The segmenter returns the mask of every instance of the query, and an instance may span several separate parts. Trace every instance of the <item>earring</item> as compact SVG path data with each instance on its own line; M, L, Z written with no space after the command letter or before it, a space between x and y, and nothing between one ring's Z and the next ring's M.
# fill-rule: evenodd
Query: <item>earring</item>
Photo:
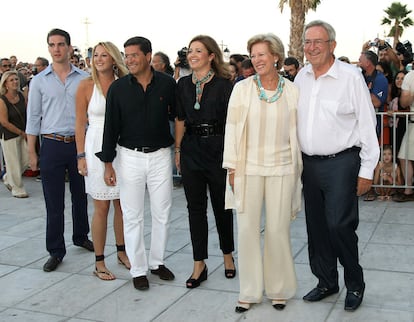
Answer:
M117 77L119 75L119 71L117 65L113 65L112 70L113 68L113 70Z
M278 61L275 61L274 63L274 67L277 68L278 64Z

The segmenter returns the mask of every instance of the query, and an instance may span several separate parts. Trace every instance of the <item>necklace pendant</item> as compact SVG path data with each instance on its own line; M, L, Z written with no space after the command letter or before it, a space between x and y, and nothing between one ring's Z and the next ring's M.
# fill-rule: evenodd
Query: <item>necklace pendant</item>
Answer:
M198 101L196 101L196 103L194 105L194 109L196 110L200 110L200 105Z

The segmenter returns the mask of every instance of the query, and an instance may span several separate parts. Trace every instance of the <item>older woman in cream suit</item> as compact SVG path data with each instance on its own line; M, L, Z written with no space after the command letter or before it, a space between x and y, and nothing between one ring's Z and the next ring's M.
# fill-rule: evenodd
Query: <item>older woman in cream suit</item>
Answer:
M278 310L284 309L287 300L294 296L297 287L296 278L290 243L290 222L301 208L301 183L302 161L296 133L296 119L298 91L294 84L280 75L279 70L284 60L284 47L279 38L271 33L253 36L248 42L248 48L256 74L236 84L230 97L225 133L225 143L223 165L228 171L229 187L226 198L227 206L237 209L240 293L235 312L241 313L247 311L252 303L261 303L264 288L266 296L271 300L274 308ZM263 200L266 211L263 259L261 256L260 228Z

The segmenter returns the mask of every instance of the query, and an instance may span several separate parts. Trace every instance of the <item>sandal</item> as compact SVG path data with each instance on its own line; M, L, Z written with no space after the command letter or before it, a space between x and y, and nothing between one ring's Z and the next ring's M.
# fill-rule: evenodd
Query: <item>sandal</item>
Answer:
M366 201L374 201L377 197L376 195L372 193L368 193L363 200Z
M400 194L394 195L392 199L393 201L398 202L414 201L414 193L409 194L401 193Z
M229 279L231 279L235 277L236 275L236 267L234 266L234 269L226 269L225 267L224 273L225 277ZM233 264L234 264L234 258L232 258Z
M105 270L98 270L98 269L95 265L95 271L92 273L99 278L99 279L108 281L109 280L115 280L116 278L113 274L112 272L111 272L105 268ZM103 261L104 261L104 255L99 255L94 257L96 257L96 262Z
M126 260L122 260L119 254L117 255L118 263L126 267L125 268L129 270L131 267L131 265L127 256L126 255ZM118 253L121 252L125 252L125 245L116 245L117 251Z
M111 280L115 280L116 278L111 272L107 270L105 271L99 271L95 266L95 271L92 273L99 278L99 279L108 281Z
M238 301L237 306L235 308L235 312L238 313L243 313L249 310L251 304L249 303L242 302Z

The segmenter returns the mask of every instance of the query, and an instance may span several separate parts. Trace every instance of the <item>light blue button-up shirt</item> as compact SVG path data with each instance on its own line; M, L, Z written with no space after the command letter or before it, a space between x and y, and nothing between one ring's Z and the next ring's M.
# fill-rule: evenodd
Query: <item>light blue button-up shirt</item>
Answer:
M50 64L44 71L37 75L31 80L28 100L27 119L26 133L31 135L48 134L53 133L66 136L75 134L75 127L76 105L75 103L76 93L80 81L90 75L86 72L81 70L72 65L71 71L68 75L64 84L53 70Z

